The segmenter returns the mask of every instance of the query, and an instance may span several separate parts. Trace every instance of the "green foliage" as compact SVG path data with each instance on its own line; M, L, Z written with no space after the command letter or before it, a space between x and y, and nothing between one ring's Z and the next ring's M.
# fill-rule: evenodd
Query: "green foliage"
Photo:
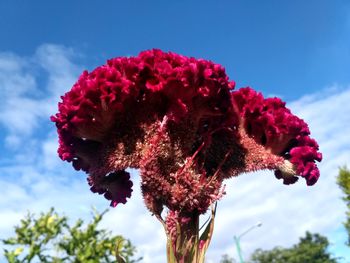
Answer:
M116 262L121 263L133 263L141 260L132 260L135 250L130 241L125 239L121 236L114 236L109 232L103 229L99 229L98 226L106 212L100 213L94 211L92 221L85 226L83 221L79 219L73 226L69 226L67 217L58 215L53 208L47 214L41 213L39 217L35 218L33 214L28 214L25 218L20 221L20 225L15 227L15 236L1 241L7 246L13 249L4 249L4 254L9 263L27 263L32 262L55 263L63 263L67 262L78 263L97 263L101 262L106 263Z
M299 243L295 245L291 248L287 248L277 247L271 250L263 250L259 249L254 252L251 258L251 263L337 263L336 259L332 257L330 253L327 250L329 243L327 238L318 234L311 234L310 232L306 232L306 236L301 238L300 239Z
M345 222L344 221L344 225L347 231L348 235L348 241L347 243L349 247L350 245L350 171L346 168L348 167L342 167L341 169L340 167L339 173L337 179L337 183L344 194L343 200L344 200L348 208L348 209L346 213L347 218Z

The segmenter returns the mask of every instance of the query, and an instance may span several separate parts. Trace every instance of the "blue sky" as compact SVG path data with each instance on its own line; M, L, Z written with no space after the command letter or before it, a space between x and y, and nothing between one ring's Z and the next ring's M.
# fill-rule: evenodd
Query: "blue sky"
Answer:
M191 56L208 58L224 65L230 76L236 80L239 86L251 85L261 90L275 94L282 93L288 99L298 98L306 90L315 91L330 83L348 83L350 78L347 70L350 66L350 56L348 47L350 42L348 10L350 5L348 1L337 0L283 1L183 1L104 1L102 5L100 1L35 1L3 0L0 4L0 31L2 35L0 46L1 50L10 50L20 55L30 55L42 43L53 43L72 47L85 55L87 67L92 68L111 57L123 55L135 55L141 50L157 47Z
M235 256L232 236L244 230L259 220L263 221L263 226L246 236L241 245L247 257L256 247L270 248L276 245L291 245L307 230L327 235L332 243L332 251L340 255L350 254L349 249L342 246L347 237L340 224L344 219L345 207L340 198L340 193L334 182L337 167L346 164L350 165L350 143L346 134L350 134L350 14L350 2L345 0L275 1L242 0L238 1L110 1L35 1L3 0L0 4L0 94L2 101L0 108L0 180L4 193L0 205L0 236L11 234L11 227L27 210L42 211L52 206L72 217L88 217L90 205L95 205L102 210L109 205L104 199L90 193L83 174L77 173L67 164L62 163L56 155L57 141L54 128L47 118L56 111L59 96L68 91L83 69L91 70L114 56L137 55L142 49L157 48L199 58L210 59L224 66L230 78L236 81L238 87L251 86L267 95L278 95L288 102L293 111L309 122L313 136L318 139L325 157L320 167L322 175L320 182L310 189L302 182L287 188L283 186L268 172L243 176L229 182L227 194L220 203L215 236L207 259L217 263L219 256L225 253ZM118 207L108 214L104 225L132 239L147 262L164 261L163 244L149 245L150 235L157 233L160 241L164 239L162 229L143 207L139 191L135 188L133 197L127 205Z

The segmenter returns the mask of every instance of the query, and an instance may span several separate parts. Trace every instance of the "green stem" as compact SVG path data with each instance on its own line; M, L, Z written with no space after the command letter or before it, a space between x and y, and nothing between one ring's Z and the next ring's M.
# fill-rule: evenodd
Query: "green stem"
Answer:
M200 231L199 224L199 213L194 213L190 216L190 220L187 222L182 222L180 217L177 223L177 233L176 240L171 240L171 236L168 236L167 245L167 257L168 263L204 263L205 255L207 249L210 243L212 236L214 227L214 223L216 208L216 204L212 208L212 213L211 218L200 237L199 232Z
M177 229L176 240L171 240L171 236L168 236L167 245L167 255L168 263L200 263L198 260L199 252L198 254L199 242L199 213L194 213L190 216L190 220L187 222L182 222L180 217L177 223Z

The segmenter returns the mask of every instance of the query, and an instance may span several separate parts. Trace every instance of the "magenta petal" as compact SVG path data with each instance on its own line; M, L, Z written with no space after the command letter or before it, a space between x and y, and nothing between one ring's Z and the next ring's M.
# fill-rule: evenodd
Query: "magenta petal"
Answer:
M117 171L109 174L101 178L97 178L89 177L88 181L91 186L90 190L95 193L103 194L106 199L111 201L110 205L114 207L118 204L121 203L125 204L127 202L127 198L131 197L133 183L130 179L130 174L125 171Z

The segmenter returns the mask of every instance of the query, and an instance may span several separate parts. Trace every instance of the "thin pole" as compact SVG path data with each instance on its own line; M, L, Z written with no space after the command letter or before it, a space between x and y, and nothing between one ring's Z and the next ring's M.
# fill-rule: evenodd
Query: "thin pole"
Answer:
M234 236L235 243L237 248L238 256L239 254L240 263L244 263L241 250L240 243L240 238L252 230L257 227L259 227L263 224L260 222L258 222L258 223L252 226L245 231L237 237L238 236Z
M239 237L234 236L235 243L237 248L238 256L239 254L240 263L244 263L242 255L240 246L240 242Z

